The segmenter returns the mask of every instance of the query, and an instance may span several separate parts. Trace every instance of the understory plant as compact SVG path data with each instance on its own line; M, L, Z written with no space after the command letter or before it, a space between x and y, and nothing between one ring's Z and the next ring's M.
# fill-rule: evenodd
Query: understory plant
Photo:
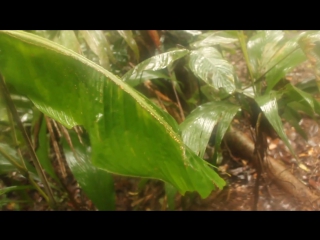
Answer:
M112 174L164 180L169 207L172 208L175 191L182 193L197 191L204 199L216 188L222 189L226 183L217 172L216 167L222 160L221 148L224 137L231 128L234 119L241 119L251 129L254 142L254 154L257 160L256 167L259 179L263 171L266 154L268 137L281 138L296 160L297 166L306 169L291 146L283 128L282 120L288 121L306 139L305 134L298 124L304 114L316 119L320 110L319 102L314 96L318 91L319 48L319 31L296 32L272 31L166 31L161 38L157 31L134 32L129 31L9 31L0 31L0 56L2 129L0 151L0 173L6 187L1 190L2 204L8 203L8 194L13 191L21 193L20 200L32 201L26 192L34 188L54 210L59 208L59 198L54 194L58 188L66 188L67 171L61 163L64 159L82 189L99 210L110 210L115 208L115 194ZM291 83L286 77L290 71L305 61L309 61L314 71L315 78L298 84ZM235 70L236 66L228 61L226 57L240 51L243 56L247 70L247 79L240 79ZM61 176L57 176L49 156L52 147L61 170ZM212 156L204 160L210 146L214 148ZM149 44L144 41L143 34L149 34ZM150 53L151 44L156 51Z

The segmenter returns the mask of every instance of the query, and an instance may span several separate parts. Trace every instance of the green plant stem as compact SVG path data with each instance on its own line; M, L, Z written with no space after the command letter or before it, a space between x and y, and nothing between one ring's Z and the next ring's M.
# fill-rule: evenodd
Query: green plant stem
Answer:
M16 109L12 100L9 92L7 88L4 80L1 74L0 75L0 86L4 97L11 112L12 116L16 122L18 127L20 130L25 140L33 161L38 174L44 186L46 192L48 196L49 200L48 202L51 207L54 207L56 203L51 189L48 183L48 181L41 167L40 163L34 150L31 142L28 136L20 119Z

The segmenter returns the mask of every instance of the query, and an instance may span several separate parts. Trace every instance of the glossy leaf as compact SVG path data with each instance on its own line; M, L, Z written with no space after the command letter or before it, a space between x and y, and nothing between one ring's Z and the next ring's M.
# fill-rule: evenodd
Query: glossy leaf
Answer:
M153 79L158 78L157 75L156 71L163 69L167 67L175 61L183 57L187 54L189 53L189 51L185 49L178 49L172 51L160 54L150 58L142 62L126 73L122 78L123 80L131 86L135 86L139 84L144 80L149 79L154 75Z
M132 31L130 30L118 30L118 32L124 39L130 48L131 48L135 55L137 62L138 62L140 57L139 50L139 49L135 40L133 37Z
M233 73L233 67L228 61L224 60L219 52L215 48L211 47L205 47L207 48L202 48L191 52L189 65L194 74L218 91L222 87L226 92L230 94L234 92L236 88L234 83L235 81Z
M92 201L99 210L115 210L115 198L114 183L113 178L111 174L98 168L94 166L90 160L90 149L89 144L81 144L78 138L74 132L69 131L70 137L72 144L72 149L69 144L65 138L63 140L63 146L66 160L73 174L83 190L86 194ZM82 138L84 143L85 138Z
M299 47L298 42L300 35L294 37L289 39L286 38L283 31L277 31L273 30L271 31L260 31L249 40L247 44L248 54L250 61L253 68L253 76L256 80L266 73L267 88L266 92L272 91L272 89L285 74L291 70L299 64L306 60L305 56Z
M297 157L284 131L283 125L280 117L278 111L277 100L274 92L269 93L271 94L266 94L262 96L260 96L255 99L257 103L260 107L262 111L267 119L279 136L283 141L293 155L297 158Z
M209 102L198 107L189 115L181 125L182 136L184 143L192 149L199 157L203 158L205 151L214 127L219 123L216 136L215 143L216 147L220 146L221 141L224 135L232 120L239 108L238 106L225 102Z
M210 35L203 39L191 44L191 47L196 48L204 47L208 47L223 44L221 45L234 43L238 41L237 37L225 31L219 31L217 32L211 33Z
M46 39L20 31L0 31L0 72L4 75L6 82L10 83L20 92L28 96L42 112L70 128L76 125L83 125L89 134L92 149L91 160L95 166L113 173L124 175L159 179L170 183L183 194L187 191L198 191L202 197L207 197L216 186L223 187L225 183L207 164L184 145L179 135L178 125L170 115L161 110L150 101L108 71L78 54ZM188 50L183 50L185 55Z
M110 70L110 63L109 59L114 62L115 62L112 52L110 48L110 45L106 38L101 30L80 30L80 32L86 41L91 50L99 57L100 65L105 68Z

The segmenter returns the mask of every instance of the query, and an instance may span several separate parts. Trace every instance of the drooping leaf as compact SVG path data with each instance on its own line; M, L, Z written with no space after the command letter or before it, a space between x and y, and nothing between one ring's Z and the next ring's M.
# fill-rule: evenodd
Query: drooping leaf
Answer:
M67 140L64 138L62 142L66 159L67 162L73 174L83 190L86 194L92 201L99 210L115 210L115 198L114 183L113 178L111 174L98 168L94 166L90 160L90 147L83 137L82 138L83 144L80 143L79 140L74 132L69 131L70 140L71 140L73 148L71 148Z
M223 89L230 94L234 92L236 88L235 86L235 82L233 70L233 66L227 61L223 59L220 53L215 48L211 47L205 47L207 48L202 48L191 52L189 65L194 74L198 77L217 90Z
M68 49L46 39L27 33L19 31L0 31L0 71L6 81L10 83L21 93L27 95L42 112L66 126L70 128L76 125L83 125L89 134L92 149L91 156L92 163L97 167L107 171L123 175L160 179L170 183L183 194L187 191L198 191L202 197L208 196L215 186L222 187L226 184L207 164L184 145L179 135L179 128L173 118L118 78L103 68ZM183 50L186 55L188 50Z
M262 111L272 126L279 136L283 141L293 155L297 158L297 156L294 151L284 131L283 125L281 121L281 119L278 112L277 100L274 92L269 92L271 93L260 96L255 99L257 103L260 107Z
M234 43L238 41L237 37L225 31L219 31L217 32L211 33L210 35L203 39L191 44L191 47L196 48L204 47L208 47L222 44L223 45Z
M199 157L203 157L212 132L215 125L219 124L215 140L215 145L220 146L221 141L224 135L232 120L239 108L240 107L226 102L209 102L198 107L186 118L184 122L180 125L182 133L182 137L185 144L191 148Z
M189 51L185 49L179 49L160 54L150 58L142 62L129 71L124 75L123 75L122 79L131 86L133 87L137 85L143 81L144 80L153 78L159 78L159 75L155 72L162 69L163 69L167 67L175 61L183 57L187 54L189 53Z
M140 56L138 47L136 42L134 38L131 30L118 30L118 33L122 36L134 53L137 61L139 61Z

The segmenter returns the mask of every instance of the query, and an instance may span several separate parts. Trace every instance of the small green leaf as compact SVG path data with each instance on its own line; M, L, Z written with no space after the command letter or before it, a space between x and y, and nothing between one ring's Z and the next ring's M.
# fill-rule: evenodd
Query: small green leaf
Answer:
M185 49L177 49L179 50L175 50L157 55L146 60L136 66L132 69L128 71L125 75L123 75L122 79L131 86L133 87L137 85L142 82L142 80L158 78L160 77L163 78L167 78L167 76L162 74L160 75L155 72L156 71L163 69L167 67L175 61L183 57L187 54L189 53L189 51Z
M297 158L297 156L294 151L284 131L284 130L281 119L278 112L277 101L274 91L269 93L262 96L260 96L255 99L257 103L260 107L262 111L272 126L279 136L283 141L293 155Z
M122 36L134 53L137 61L138 62L140 57L139 54L139 50L136 42L134 38L131 30L118 30L118 33Z
M198 107L190 114L180 126L182 132L182 136L184 143L194 151L199 157L203 158L206 148L215 125L219 124L216 137L216 141L215 145L220 146L221 141L233 118L237 112L240 107L226 102L209 102Z
M215 48L211 47L205 47L207 48L202 48L191 52L190 57L189 66L195 75L217 90L221 90L219 89L222 88L226 90L226 92L230 94L234 92L236 88L235 83L233 67L228 61L224 60L219 52Z
M282 115L283 118L292 125L301 136L306 140L308 140L308 137L304 130L300 127L299 122L301 119L301 117L298 112L293 109L289 107L288 107L284 109L284 113Z
M167 198L168 209L172 211L175 210L175 197L178 191L177 190L177 189L170 184L169 183L165 183L165 190Z
M28 185L26 186L12 186L1 189L0 190L0 196L6 193L14 191L26 190L30 189L34 189L34 187L30 185L30 186Z

